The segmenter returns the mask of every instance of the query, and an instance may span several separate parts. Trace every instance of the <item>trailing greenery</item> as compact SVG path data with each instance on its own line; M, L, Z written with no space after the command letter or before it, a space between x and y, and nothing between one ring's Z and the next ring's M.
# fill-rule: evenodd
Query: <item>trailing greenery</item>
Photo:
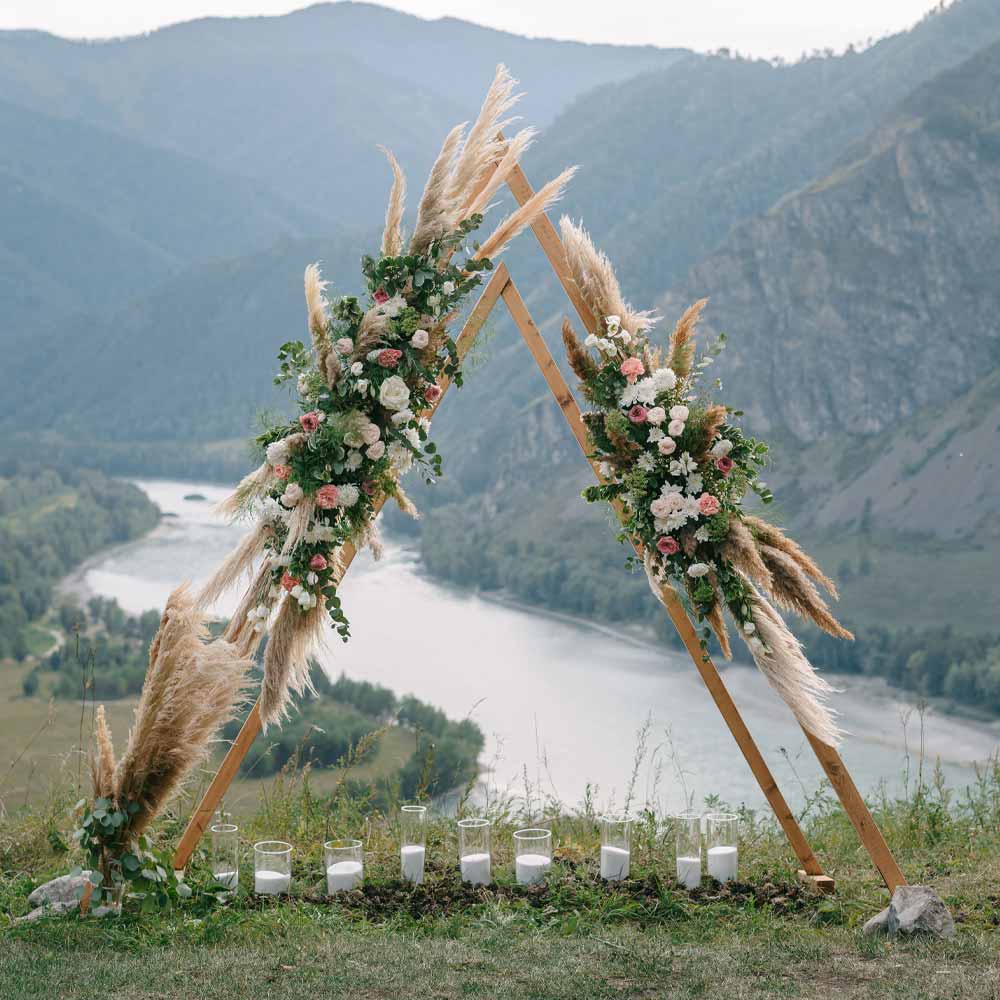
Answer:
M109 545L130 540L150 530L157 523L159 511L135 485L111 479L98 472L74 469L23 469L18 465L0 466L0 657L23 658L29 651L25 635L25 627L45 615L52 605L55 583L88 556Z

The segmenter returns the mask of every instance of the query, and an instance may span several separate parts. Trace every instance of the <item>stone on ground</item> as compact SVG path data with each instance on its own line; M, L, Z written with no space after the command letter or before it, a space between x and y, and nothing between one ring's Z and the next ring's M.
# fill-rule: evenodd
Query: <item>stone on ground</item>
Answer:
M930 886L899 886L894 892L889 906L871 919L864 925L862 933L866 935L885 933L891 936L925 934L948 939L955 935L955 926L949 911L938 895Z

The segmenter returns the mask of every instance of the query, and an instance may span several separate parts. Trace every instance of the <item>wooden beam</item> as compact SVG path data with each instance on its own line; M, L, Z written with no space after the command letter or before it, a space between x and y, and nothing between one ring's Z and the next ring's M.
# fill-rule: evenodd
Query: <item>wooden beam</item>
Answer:
M660 596L693 662L743 755L806 873L811 876L822 876L823 871L740 714L712 660L703 651L696 631L673 589L666 586ZM590 455L590 443L578 404L526 307L513 281L503 289L503 299L582 450L598 477L602 479ZM640 559L643 551L637 540L633 540L633 546ZM620 520L624 520L624 513L619 504L615 507Z
M216 810L236 776L252 745L262 730L259 698L254 704L219 768L195 809L179 842L174 857L174 870L184 869ZM460 359L464 358L484 323L510 280L506 265L501 263L493 272L456 340L456 346ZM342 568L338 586L357 553L354 544L348 541L341 549L340 558ZM442 378L438 383L443 393L430 409L430 417L434 414L450 384L448 378ZM385 502L383 498L377 505L373 516L377 516Z

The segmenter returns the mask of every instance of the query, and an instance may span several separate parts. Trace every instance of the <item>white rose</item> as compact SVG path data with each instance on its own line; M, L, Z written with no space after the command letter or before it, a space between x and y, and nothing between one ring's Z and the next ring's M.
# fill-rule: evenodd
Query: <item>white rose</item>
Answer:
M672 407L669 412L671 420L678 420L684 422L686 422L690 414L689 409L687 406L680 404Z
M369 385L369 381L366 379L359 379L356 383L356 388L359 393L363 394L367 393Z
M351 338L345 337L337 340L334 345L335 349L339 354L346 355L351 353L354 348L354 344Z
M289 483L285 489L280 499L282 504L286 507L291 508L296 506L302 499L304 495L304 491L300 485L296 483Z
M349 484L343 484L338 487L338 497L339 505L345 507L351 507L355 505L359 499L360 493L356 486Z
M350 370L351 374L355 376L362 374L363 370L363 363L359 361L352 363Z
M385 442L378 440L367 448L365 453L370 460L377 461L385 454Z
M429 334L427 330L419 329L415 331L410 340L410 345L416 349L423 349L429 344Z
M378 441L381 436L380 428L375 423L368 423L361 429L360 433L364 444L371 445Z
M691 578L699 578L704 576L709 573L710 569L709 565L705 563L694 563L688 568L687 573Z
M366 443L358 431L351 430L344 434L344 444L351 449L359 449Z
M381 386L379 394L379 401L385 408L395 411L400 411L408 405L410 397L410 392L404 380L399 375L394 375L385 380Z
M733 443L726 439L720 439L712 446L711 453L714 457L719 458L727 456L731 451L733 447Z
M408 407L392 415L391 421L396 427L406 423L413 418L414 414Z
M456 286L454 282L449 279L442 284L441 288L443 293L450 296L454 293Z
M684 420L676 419L672 419L668 425L668 433L673 437L677 437L684 433L685 425Z
M666 456L670 456L676 449L676 443L671 437L665 437L659 441L657 446L660 454Z
M289 452L287 441L283 440L279 440L269 445L266 451L266 457L269 464L273 465L286 464Z
M297 384L297 390L300 395L305 396L309 390L309 380L307 375L305 373L298 375Z
M360 467L363 460L360 451L355 450L351 450L348 454L345 465L348 470L353 471Z

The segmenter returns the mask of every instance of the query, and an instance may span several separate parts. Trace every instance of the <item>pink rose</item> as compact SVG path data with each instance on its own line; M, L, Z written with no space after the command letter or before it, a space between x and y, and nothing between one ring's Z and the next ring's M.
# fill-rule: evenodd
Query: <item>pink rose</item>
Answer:
M386 450L384 441L379 440L367 448L365 453L370 460L377 461L382 458Z
M368 423L361 431L361 438L366 445L374 444L380 438L381 434L379 427L373 423Z
M396 368L402 355L402 351L396 349L386 348L379 352L377 358L377 362L382 366L388 368Z
M290 466L282 464L276 464L273 469L275 477L279 480L286 481L289 477L291 473L291 469Z
M311 559L309 563L310 570L311 569L318 572L327 568L327 559L321 554L316 554Z
M656 519L663 518L669 515L673 509L671 504L664 497L657 497L650 503L650 511Z
M676 443L671 437L665 437L660 439L657 444L658 450L661 455L668 456L676 451Z
M621 374L625 376L629 384L634 384L638 376L642 375L645 371L643 363L638 357L630 357L621 363L620 368Z
M666 419L666 413L663 407L659 406L656 406L647 411L647 421L657 426L661 425Z
M423 395L424 400L428 403L431 404L435 403L442 396L442 390L438 385L432 384L425 389Z
M707 516L711 516L719 512L720 508L720 501L714 496L704 492L698 499L698 506L701 513Z
M656 543L657 550L662 554L668 556L675 554L681 549L678 543L672 536L661 536Z
M734 466L733 460L727 455L719 457L715 461L715 467L726 477L732 470Z
M373 299L376 304L381 305L388 301L390 297L381 286L373 294Z
M318 412L314 410L301 415L299 419L300 424L306 433L311 433L317 430L319 426L320 420Z
M290 591L299 584L299 580L291 575L288 571L285 571L282 576L281 581L281 585L286 591Z
M375 482L370 480L364 480L361 485L361 489L366 495L370 497L374 495L377 488Z
M635 404L629 411L628 415L631 422L635 424L641 424L647 421L647 411L645 407L639 404Z
M336 485L332 484L328 484L318 489L314 498L315 506L321 509L330 509L337 506L339 491Z

